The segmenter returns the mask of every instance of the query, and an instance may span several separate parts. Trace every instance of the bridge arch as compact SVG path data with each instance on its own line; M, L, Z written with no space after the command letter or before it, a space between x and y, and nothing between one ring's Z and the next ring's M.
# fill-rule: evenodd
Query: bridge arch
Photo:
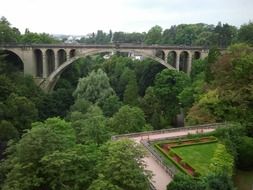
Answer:
M76 50L75 49L71 49L69 52L69 58L72 58L76 56Z
M100 53L110 52L109 51L108 49L95 49L97 50L88 51L90 52L79 53L79 55L77 55L67 60L63 63L55 70L50 74L44 83L42 83L42 87L44 90L49 92L52 91L59 77L64 70L75 61L78 59L88 56ZM145 58L149 58L153 60L158 62L163 65L169 69L176 69L170 65L160 58L155 56L155 55L150 54L143 51L133 50L131 50L131 52L144 56ZM129 52L129 50L121 49L120 49L116 51L123 52Z
M175 68L176 68L176 64L177 52L175 51L169 51L167 57L167 63L174 67Z
M11 50L1 50L0 52L0 56L5 60L6 60L9 65L8 65L10 68L16 70L14 71L19 71L24 72L24 61L23 61L21 56L16 52Z
M162 50L156 50L155 56L161 58L163 60L165 60L165 52Z
M199 51L194 51L193 55L193 59L197 59L196 60L201 58L201 52Z
M35 49L33 52L35 63L35 65L36 75L34 76L39 77L43 77L43 54L41 50L39 49Z
M54 71L55 65L55 58L54 51L51 49L47 49L45 53L46 53L46 57L47 71L48 75L49 75Z
M183 71L183 72L187 73L189 65L188 66L190 57L190 52L186 51L182 51L181 53L180 51L179 60L179 71Z
M58 62L59 66L63 64L63 63L67 61L67 54L65 50L63 49L59 49L57 52Z

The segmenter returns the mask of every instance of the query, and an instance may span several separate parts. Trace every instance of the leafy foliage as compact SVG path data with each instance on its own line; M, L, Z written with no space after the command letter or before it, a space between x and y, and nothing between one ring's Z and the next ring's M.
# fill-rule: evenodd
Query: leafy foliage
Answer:
M45 156L52 153L57 150L64 150L71 147L75 144L75 140L74 131L70 126L70 124L64 121L57 118L45 120L45 123L34 123L32 129L27 131L27 133L23 135L20 141L16 144L12 144L7 150L8 157L0 166L2 170L4 175L1 179L2 183L2 189L31 189L37 187L43 186L43 169L39 167L41 167L41 159Z
M178 98L178 94L180 94L187 85L189 85L190 81L187 75L184 73L171 70L164 70L156 76L156 78L154 88L154 92L160 102L161 108L165 113L166 114L166 118L170 121L179 113L180 103Z
M198 180L193 180L190 176L181 174L182 175L176 175L171 183L167 186L167 190L201 190L205 188L205 184L202 181Z
M145 129L145 124L146 124L143 111L140 108L136 107L131 107L127 105L121 107L117 113L113 116L110 122L110 125L113 131L119 134L144 131L142 130Z
M253 158L253 154L252 150L253 146L253 138L245 136L246 137L241 137L240 145L239 143L238 146L238 166L240 169L247 170L251 170L253 168L253 164L252 162Z
M227 151L224 145L220 144L219 143L214 153L214 155L211 161L210 167L210 171L214 173L221 173L222 171L226 171L229 176L231 176L233 175L234 163L233 156L227 152Z
M114 185L118 186L119 188L126 189L134 189L139 190L148 189L149 185L148 179L150 178L150 173L144 169L144 163L143 158L145 154L145 150L141 146L134 143L133 141L125 139L126 140L115 141L111 141L105 144L101 149L103 156L98 162L99 173L103 175L105 179L109 181Z
M105 99L114 94L114 92L112 88L110 86L109 79L106 74L106 73L99 69L97 72L93 71L86 77L80 79L77 87L73 94L76 99L80 99L82 98L89 101L93 103L95 103L97 102L102 104Z
M107 121L105 117L104 117L101 109L97 106L90 106L88 109L86 114L84 114L80 112L72 112L70 116L70 120L72 124L72 127L75 129L78 143L87 144L91 144L93 143L97 145L100 145L107 141L110 137L110 132L108 126L106 126Z
M247 43L253 45L253 33L252 35L253 27L253 22L249 22L248 24L245 24L241 26L238 32L238 37L240 42Z

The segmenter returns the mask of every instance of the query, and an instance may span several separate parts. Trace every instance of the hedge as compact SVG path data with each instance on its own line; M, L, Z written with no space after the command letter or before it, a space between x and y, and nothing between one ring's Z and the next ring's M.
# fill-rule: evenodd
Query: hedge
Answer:
M180 147L196 145L203 144L209 144L218 142L217 138L213 136L210 137L210 141L204 142L196 142L196 138L192 139L185 139L180 142L184 143L183 142L191 141L195 141L196 143L187 144L181 145L182 144L172 146L168 154L165 152L164 151L161 147L162 144L166 144L164 143L155 143L155 147L167 158L174 163L179 170L188 175L191 176L183 167L172 158L170 154L177 155L179 157L173 150L173 148ZM171 141L167 143L178 143L178 141ZM204 138L200 138L199 140L206 138L205 136ZM195 173L196 172L194 168L193 167Z

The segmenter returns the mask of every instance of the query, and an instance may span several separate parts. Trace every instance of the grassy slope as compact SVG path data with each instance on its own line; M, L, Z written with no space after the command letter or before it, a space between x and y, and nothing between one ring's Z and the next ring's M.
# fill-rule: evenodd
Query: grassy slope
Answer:
M204 144L188 146L183 147L173 148L173 149L183 160L189 164L197 171L201 174L207 174L208 172L208 167L213 156L215 150L218 144L219 143L211 143L209 144Z
M239 189L237 190L252 190L253 188L253 171L245 171L237 170L236 174L234 179L236 187Z

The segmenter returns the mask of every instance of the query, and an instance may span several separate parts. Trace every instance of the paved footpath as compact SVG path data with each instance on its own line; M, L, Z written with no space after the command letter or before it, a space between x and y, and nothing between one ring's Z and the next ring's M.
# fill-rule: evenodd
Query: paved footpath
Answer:
M152 179L152 183L156 189L157 190L166 190L167 185L172 181L172 179L169 175L169 174L165 172L165 171L149 153L149 156L145 157L144 160L147 166L146 165L146 169L152 171L154 175ZM143 139L150 139L150 140L163 138L179 136L183 136L189 134L193 134L197 132L197 129L189 129L189 130L174 132L168 132L161 134L155 134L143 135L136 137L132 137L131 139L138 143ZM203 129L203 133L208 132L215 130L216 129Z

